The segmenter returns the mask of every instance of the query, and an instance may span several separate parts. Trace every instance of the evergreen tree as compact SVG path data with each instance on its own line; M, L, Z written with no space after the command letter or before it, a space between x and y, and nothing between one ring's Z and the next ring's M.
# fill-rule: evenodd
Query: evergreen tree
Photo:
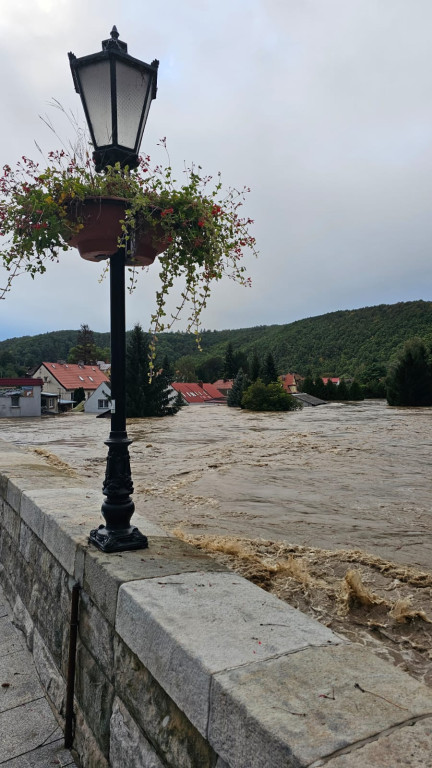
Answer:
M340 401L345 401L349 399L349 390L347 385L345 381L341 380L337 389L337 400Z
M322 377L317 377L314 381L314 396L323 400L327 400L327 393L326 386L323 381Z
M262 380L266 386L273 382L278 382L278 376L273 356L271 352L269 352L266 357L265 362L263 368L262 376Z
M237 374L241 367L246 377L249 373L249 366L248 357L246 353L240 350L234 353L234 367Z
M338 387L329 377L325 386L326 395L325 398L326 400L333 401L339 399L338 396Z
M249 368L250 378L252 382L256 381L260 377L261 369L261 365L256 349L253 354L251 362Z
M234 357L233 346L231 342L229 342L226 351L224 363L224 370L223 375L224 379L233 379L236 375L237 371Z
M419 339L411 339L405 346L401 355L396 363L391 369L387 379L387 400L390 405L415 406L432 406L432 369L424 343Z
M316 396L316 389L314 381L312 377L313 376L307 376L302 383L301 391L305 393L309 394L313 396Z
M75 389L73 394L74 406L75 407L81 402L85 400L85 392L83 387L80 387Z
M82 324L78 334L76 346L70 349L68 357L68 362L73 363L81 362L85 365L94 365L98 357L98 350L94 341L94 336L93 332L87 324Z
M364 400L364 396L362 388L359 383L355 380L354 380L351 385L349 389L349 399L355 401L357 401Z
M186 405L187 405L180 391L178 391L174 403L175 408L178 410Z
M174 368L169 359L167 355L165 355L162 362L162 368L163 374L170 385L175 379L175 372Z
M232 388L229 392L227 398L227 405L230 407L241 407L241 404L243 393L246 388L248 384L246 377L242 369L240 368L234 380Z
M170 405L169 398L168 380L163 371L153 377L150 383L149 378L149 338L138 323L133 329L129 337L126 356L126 412L128 418L138 418L171 415L178 410L175 405Z

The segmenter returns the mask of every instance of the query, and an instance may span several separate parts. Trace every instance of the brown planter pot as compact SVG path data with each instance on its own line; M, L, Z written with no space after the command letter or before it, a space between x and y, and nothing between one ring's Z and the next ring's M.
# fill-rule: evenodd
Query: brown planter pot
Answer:
M68 216L71 220L82 219L83 228L69 239L69 245L77 248L81 257L89 261L98 262L108 258L118 251L119 239L122 235L121 221L125 218L127 203L126 199L111 197L101 197L97 198L88 198L84 201L70 201L68 208ZM163 252L168 244L161 227L150 228L138 228L132 239L132 244L134 248L134 256L127 259L125 264L136 266L147 266L152 264L157 255Z

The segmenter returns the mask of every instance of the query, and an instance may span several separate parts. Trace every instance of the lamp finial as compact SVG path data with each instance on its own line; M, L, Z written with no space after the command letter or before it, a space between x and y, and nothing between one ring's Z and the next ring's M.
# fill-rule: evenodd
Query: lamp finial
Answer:
M111 31L109 39L102 41L102 50L106 50L108 51L114 49L118 51L122 51L123 53L127 53L127 44L119 40L119 33L115 25L114 25Z

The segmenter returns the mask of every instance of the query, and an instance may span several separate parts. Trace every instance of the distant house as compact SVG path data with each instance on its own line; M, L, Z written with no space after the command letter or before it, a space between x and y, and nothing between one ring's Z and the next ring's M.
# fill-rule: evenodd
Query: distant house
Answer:
M42 414L48 414L53 415L59 413L59 409L70 410L73 405L73 401L70 401L70 407L66 403L62 399L60 407L59 404L60 399L58 393L42 391L41 396L41 406Z
M74 390L82 387L85 393L85 398L88 399L101 384L109 381L108 377L101 371L97 365L69 364L64 362L43 362L36 370L33 375L43 379L43 393L55 393L58 397L59 409L62 410L73 406L73 400Z
M97 365L101 371L107 374L110 371L111 367L111 363L107 363L103 361L97 361Z
M233 379L220 379L213 383L213 387L219 390L220 393L226 397L231 390L233 386Z
M95 413L97 414L109 410L111 407L111 389L110 382L102 382L99 386L84 403L84 411L87 413Z
M337 386L340 384L340 378L338 377L328 378L330 377L322 377L322 380L325 385L330 381Z
M43 382L40 378L2 378L0 381L0 417L12 418L19 417L41 417L41 393Z
M186 403L191 404L204 404L202 403L218 404L226 402L226 398L213 384L201 382L197 383L172 382L171 386L177 393L180 392Z
M280 380L285 391L291 394L297 392L298 390L297 384L296 375L291 373L288 373L283 375L279 376L279 380Z

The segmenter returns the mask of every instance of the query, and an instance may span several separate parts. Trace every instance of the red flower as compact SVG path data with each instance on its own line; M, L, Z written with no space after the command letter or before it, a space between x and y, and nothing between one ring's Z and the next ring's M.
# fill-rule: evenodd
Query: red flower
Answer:
M164 210L163 210L161 214L162 217L166 217L165 216L170 214L173 213L174 209L172 208L168 208Z
M205 224L204 220L200 219L198 222L198 226L201 228L205 226Z

